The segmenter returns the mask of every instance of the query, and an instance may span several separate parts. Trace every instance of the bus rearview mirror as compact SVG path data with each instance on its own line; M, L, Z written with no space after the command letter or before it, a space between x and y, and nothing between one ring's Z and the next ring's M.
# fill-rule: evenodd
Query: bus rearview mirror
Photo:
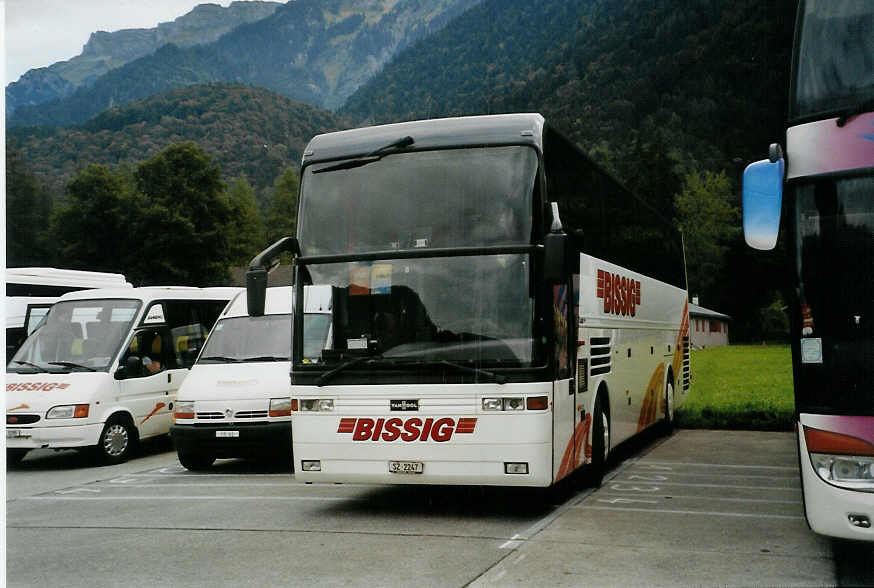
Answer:
M543 279L548 282L560 282L564 281L567 247L567 236L563 233L547 233L544 238L544 270Z
M745 170L743 176L743 193L742 197L743 223L745 241L750 247L761 250L770 250L774 248L778 239L782 202L782 192L785 163L781 157L773 161L767 159L750 164Z

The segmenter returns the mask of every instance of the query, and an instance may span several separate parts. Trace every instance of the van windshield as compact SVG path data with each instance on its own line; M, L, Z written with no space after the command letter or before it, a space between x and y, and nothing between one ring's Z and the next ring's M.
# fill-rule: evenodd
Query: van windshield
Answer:
M291 350L291 314L273 314L256 317L249 316L228 318L220 320L210 335L197 364L284 361L289 361ZM304 318L306 332L305 349L306 357L319 357L326 341L330 322L330 314L306 314Z
M141 304L140 300L120 299L105 299L101 300L78 300L58 302L51 309L42 324L29 337L7 365L8 372L57 371L108 371L128 333Z

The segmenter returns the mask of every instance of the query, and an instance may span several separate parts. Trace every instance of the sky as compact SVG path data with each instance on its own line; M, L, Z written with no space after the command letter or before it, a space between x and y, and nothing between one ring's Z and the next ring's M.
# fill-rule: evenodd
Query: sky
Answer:
M154 28L158 23L171 21L188 12L195 6L202 3L210 3L228 6L232 0L0 0L5 12L4 27L5 85L16 80L29 69L48 66L56 62L67 60L80 54L91 33L97 31L113 31L129 28Z

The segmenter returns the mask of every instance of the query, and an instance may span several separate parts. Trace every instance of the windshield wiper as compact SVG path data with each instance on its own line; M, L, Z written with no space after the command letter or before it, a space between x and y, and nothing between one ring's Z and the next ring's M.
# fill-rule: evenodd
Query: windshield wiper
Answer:
M484 376L487 378L500 385L507 383L508 379L507 377L484 369L470 366L467 366L445 360L435 361L435 365L441 365L452 368L457 370L474 374L478 376Z
M414 139L410 136L406 136L402 138L368 153L361 157L341 162L337 164L315 170L313 173L316 174L359 167L378 161L385 155L392 150L401 149L408 147L414 143Z
M319 376L316 381L316 386L321 386L331 379L337 374L345 370L365 362L370 363L375 363L376 360L382 360L382 355L375 355L373 356L367 356L355 357L324 373Z
M40 371L49 372L46 368L35 363L23 360L13 360L13 363L16 363L20 365L24 365L29 366L35 368Z
M835 124L839 127L843 127L853 118L870 111L874 110L874 98L872 98L863 101L856 105L843 110L841 115L837 119Z
M289 361L289 357L285 356L258 356L252 357L244 358L238 361L245 362L270 362L285 361Z
M208 356L199 358L198 362L207 361L214 361L232 363L238 363L244 361L238 358L222 356Z
M87 371L96 372L97 370L89 366L84 365L72 362L64 361L53 361L51 362L47 362L51 365L58 365L63 367L74 368L79 368L83 369Z

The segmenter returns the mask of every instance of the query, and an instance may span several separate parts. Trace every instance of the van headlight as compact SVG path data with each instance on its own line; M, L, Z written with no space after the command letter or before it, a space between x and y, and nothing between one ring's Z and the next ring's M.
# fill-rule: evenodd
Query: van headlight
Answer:
M46 419L88 418L89 414L90 404L78 404L74 405L63 405L52 407L46 414Z

